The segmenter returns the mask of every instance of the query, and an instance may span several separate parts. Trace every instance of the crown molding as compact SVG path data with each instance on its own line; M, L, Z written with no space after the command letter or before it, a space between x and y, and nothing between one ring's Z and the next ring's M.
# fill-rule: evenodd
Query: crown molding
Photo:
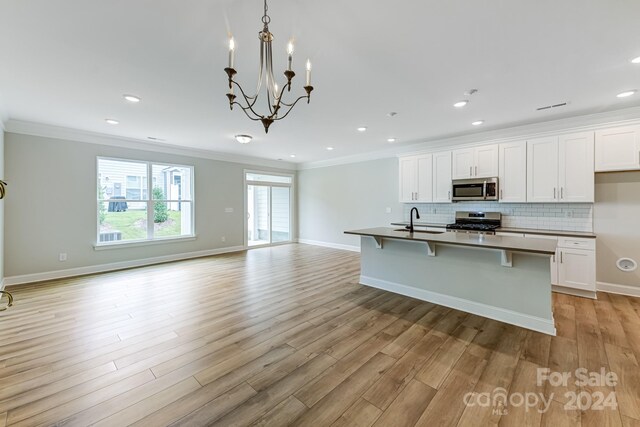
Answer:
M307 162L298 164L298 170L311 169L342 165L393 157L418 154L429 152L497 143L502 143L566 133L574 133L628 125L640 125L640 107L630 108L563 118L530 124L507 127L476 133L418 141L390 149L342 157L334 159L314 162Z
M86 143L111 146L185 156L235 163L273 168L292 171L297 169L295 163L258 158L187 147L158 142L150 142L137 139L110 135L94 132L20 120L9 119L5 124L5 132L41 137L75 141Z

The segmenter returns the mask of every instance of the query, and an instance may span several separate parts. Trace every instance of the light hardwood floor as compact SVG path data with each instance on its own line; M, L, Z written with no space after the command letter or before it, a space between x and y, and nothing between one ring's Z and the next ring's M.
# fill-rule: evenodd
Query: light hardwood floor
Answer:
M432 426L541 425L640 426L640 299L600 293L597 301L554 294L554 310L559 336L551 337L451 309L358 285L359 254L298 244L271 248L13 288L15 305L0 315L0 425L59 425L144 426L185 425ZM615 387L537 385L537 367L562 372L584 367L590 371L612 370L620 377ZM463 399L468 392L476 398L501 386L508 393L539 393L552 398L547 412L507 404L505 414L485 406L466 406ZM565 392L616 392L618 409L565 411Z

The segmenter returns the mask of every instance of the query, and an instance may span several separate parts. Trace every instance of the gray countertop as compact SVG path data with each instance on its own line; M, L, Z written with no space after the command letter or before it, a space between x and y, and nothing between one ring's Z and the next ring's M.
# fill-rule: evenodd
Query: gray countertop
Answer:
M392 228L382 227L346 231L343 233L347 234L423 242L429 242L445 244L478 247L483 248L551 255L555 254L557 243L552 240L540 239L528 239L521 237L501 236L446 232L440 233L433 233L417 231L410 233L407 231L399 231Z
M503 227L496 229L496 232L514 233L521 234L533 234L557 236L567 237L590 238L596 238L596 234L589 232L570 231L562 230L552 230L534 229L522 228ZM436 227L445 228L447 224L419 222L414 221L414 226L427 227ZM405 226L410 223L406 221L404 222L397 222L391 223L391 225L398 226Z

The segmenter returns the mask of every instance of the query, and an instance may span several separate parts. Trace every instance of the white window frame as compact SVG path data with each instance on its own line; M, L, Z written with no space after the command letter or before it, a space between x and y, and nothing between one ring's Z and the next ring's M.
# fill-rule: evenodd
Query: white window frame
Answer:
M266 170L245 169L243 172L243 192L244 196L243 205L243 219L244 247L248 249L289 244L295 241L294 233L295 225L294 209L296 193L295 188L296 183L295 174L279 172L273 172ZM288 187L290 190L289 222L290 230L289 229L290 237L289 241L265 244L263 245L249 246L248 241L248 235L247 212L248 208L247 199L248 198L247 189L248 185L276 187ZM287 177L291 178L291 184L287 183L266 181L255 181L246 179L249 173ZM270 223L270 240L272 240L272 232ZM270 214L272 209L270 198L269 208Z
M99 242L100 228L100 203L108 202L110 199L100 199L96 198L96 231L94 249L100 249L127 246L135 246L173 241L194 240L196 236L195 231L195 167L191 165L131 159L98 156L96 157L95 190L100 184L100 173L99 164L100 160L106 160L142 164L146 164L147 174L147 199L136 200L130 199L118 199L119 202L136 203L147 203L147 237L143 239L109 242ZM172 203L191 203L191 231L189 235L159 237L154 237L154 211L153 206L155 202ZM190 170L191 176L190 182L191 186L190 193L192 198L179 200L154 200L152 191L153 189L153 166L160 166L184 168ZM125 175L125 187L124 192L126 198L126 182L129 175ZM140 187L141 197L144 189ZM145 180L140 176L141 183Z

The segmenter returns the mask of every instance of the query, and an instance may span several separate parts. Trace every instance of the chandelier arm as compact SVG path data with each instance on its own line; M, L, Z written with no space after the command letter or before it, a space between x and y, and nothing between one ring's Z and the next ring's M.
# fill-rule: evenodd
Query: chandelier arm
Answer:
M278 121L283 119L287 117L287 115L291 112L293 108L300 100L309 98L309 96L301 96L293 102L287 111L283 116L276 118L272 119L275 121Z
M257 95L253 100L253 102L250 102L249 99L252 99L247 97L242 88L238 83L232 80L232 81L239 89L247 104L246 108L236 102L234 102L240 105L243 110L249 109L258 117L263 117L263 116L259 114L254 110L253 111L253 107L257 101Z
M256 114L254 110L250 110L258 117L256 118L253 117L246 111L250 108L244 107L239 103L237 102L233 102L232 104L238 105L248 118L254 121L259 121L264 117Z

